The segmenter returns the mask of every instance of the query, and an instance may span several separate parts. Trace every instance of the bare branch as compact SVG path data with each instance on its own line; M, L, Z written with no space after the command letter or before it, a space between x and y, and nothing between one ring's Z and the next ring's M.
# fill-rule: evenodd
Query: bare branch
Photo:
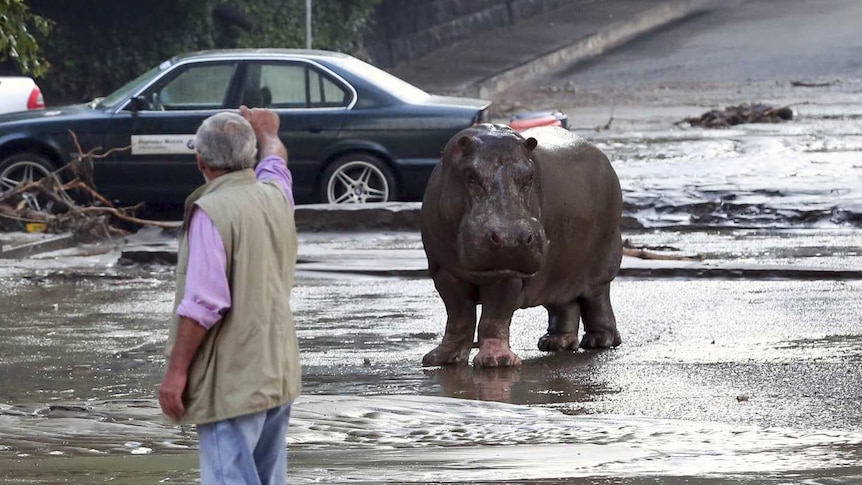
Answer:
M176 229L181 224L174 222L154 221L152 220L142 219L124 214L121 210L113 207L86 207L77 209L77 212L86 213L96 213L109 214L126 221L144 225L149 225L165 229Z
M647 260L673 260L697 262L704 260L702 256L683 256L657 253L637 248L623 247L623 255Z
M129 150L131 146L110 149L103 152L100 146L85 152L75 132L68 130L78 153L70 162L37 181L20 185L0 194L0 217L21 222L43 222L49 225L49 231L72 231L85 239L109 237L113 234L124 234L128 232L110 224L112 218L141 225L147 225L168 229L176 228L178 223L154 221L138 218L134 214L142 208L143 203L133 207L119 208L114 207L110 200L98 192L93 184L94 160L105 158L119 151ZM98 205L76 201L69 192L89 195L88 201ZM53 203L48 210L43 210L40 203L35 208L32 202L35 198ZM71 173L71 179L64 183L60 175L67 171Z

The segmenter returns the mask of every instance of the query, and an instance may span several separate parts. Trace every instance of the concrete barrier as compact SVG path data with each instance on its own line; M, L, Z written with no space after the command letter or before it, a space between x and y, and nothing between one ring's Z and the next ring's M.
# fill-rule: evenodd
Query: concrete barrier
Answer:
M19 243L0 243L0 259L18 259L27 257L40 253L59 250L73 247L78 243L73 234L63 234L61 235L46 235L40 238Z
M296 228L300 232L350 232L373 231L419 231L419 211L422 203L391 202L393 203L353 204L334 205L324 204L298 205L295 211Z

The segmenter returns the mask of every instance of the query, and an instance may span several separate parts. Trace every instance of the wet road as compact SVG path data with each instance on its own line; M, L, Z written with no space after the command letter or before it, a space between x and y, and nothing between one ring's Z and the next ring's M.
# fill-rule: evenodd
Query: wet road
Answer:
M862 41L858 34L858 20L862 14L862 4L855 0L727 0L716 3L716 8L703 14L665 28L656 34L639 39L596 59L586 66L582 65L563 70L549 77L558 81L571 81L578 86L599 86L605 88L629 86L638 87L660 84L717 83L742 83L762 81L809 81L834 82L849 78L859 78L862 68L858 54Z
M649 227L728 225L755 227L780 227L788 225L862 225L862 65L854 53L859 45L856 23L862 4L852 0L832 0L816 3L801 1L752 0L728 2L709 12L667 28L586 63L572 66L501 94L501 104L517 102L521 110L561 109L573 130L593 141L608 154L620 176L628 214ZM691 127L681 120L698 117L709 110L751 102L790 107L794 113L793 122L780 124L749 124L715 130Z
M534 347L546 324L543 310L521 310L513 325L513 346L525 361L521 370L421 369L420 359L439 339L445 313L430 281L423 278L380 278L300 269L294 298L304 365L304 395L296 405L290 436L292 483L394 482L631 483L786 483L789 478L834 476L838 483L853 483L862 473L856 466L862 447L858 364L862 356L859 295L862 281L619 278L611 293L625 343L616 350L545 355ZM25 270L10 262L0 279L5 297L0 305L5 324L0 329L0 379L4 396L0 412L0 480L6 483L92 483L112 479L128 483L191 483L195 478L194 432L160 425L154 392L164 366L161 351L173 291L169 268L122 268L106 266L116 254L29 261ZM731 229L694 232L665 231L627 234L637 244L702 254L707 261L829 268L862 267L856 229L753 231ZM361 263L388 253L402 265L414 264L422 246L416 233L379 235L303 235L305 267L321 269L322 254L348 269L339 254Z
M519 311L513 325L513 346L525 362L519 371L420 368L421 357L438 343L446 313L429 280L422 278L372 277L332 271L380 267L417 269L423 264L418 234L304 234L294 302L303 353L304 395L297 403L290 433L291 483L465 483L859 483L862 436L860 393L862 279L618 278L611 291L624 343L613 351L547 356L534 347L546 324L543 310ZM195 483L195 433L159 424L155 391L165 363L161 354L173 292L171 267L116 268L119 252L85 248L85 255L49 254L35 259L0 262L0 483ZM849 184L853 162L818 183L786 189L787 197L798 202L773 211L783 197L764 197L762 213L725 210L728 204L714 204L697 213L697 173L683 170L686 158L724 140L703 134L697 143L686 137L649 142L649 138L624 131L597 139L614 157L627 189L630 214L652 229L625 234L635 245L704 256L703 269L729 264L775 268L862 269L862 234L855 224L835 219L816 204L826 185ZM786 154L796 137L792 127L767 135L748 135L747 153L770 160L770 148ZM672 168L650 172L647 159L636 154L649 148L678 155L651 159ZM738 201L748 198L767 182L739 176ZM673 266L675 262L626 260L626 268ZM638 194L663 202L665 211L642 209ZM827 146L842 151L841 136L824 135ZM824 159L848 159L825 150ZM851 202L853 191L835 196ZM731 177L743 162L721 175Z
M290 435L291 483L464 483L859 483L862 434L860 415L861 279L619 277L611 289L624 344L613 351L545 356L535 347L546 326L543 310L519 311L512 328L513 347L525 361L520 371L420 368L421 357L439 341L446 313L430 281L424 278L373 277L356 274L383 267L413 274L424 265L418 234L303 234L294 303L303 353L304 395L296 404ZM0 483L195 483L195 433L160 424L155 392L165 363L161 354L173 293L172 267L117 267L119 251L109 245L0 263ZM624 186L627 214L648 228L624 234L636 246L705 258L695 267L812 268L823 270L862 270L862 236L858 220L859 135L826 118L714 132L635 118L624 128L593 133L592 139L610 155ZM674 268L680 262L625 260L624 268Z
M521 370L422 369L421 357L439 341L446 313L429 279L374 277L328 271L380 267L417 269L423 263L417 234L303 235L294 303L303 351L304 395L296 404L290 432L291 483L588 483L593 484L860 483L862 348L862 279L620 277L611 292L624 343L614 351L545 355L535 349L547 323L541 309L519 311L512 328L513 347L525 361ZM703 256L704 269L724 264L775 268L862 269L862 84L856 59L795 71L793 56L811 60L816 45L846 55L859 40L842 38L856 17L835 13L836 9L858 9L857 2L835 0L815 19L809 2L789 1L780 24L760 10L777 2L751 1L747 10L722 9L666 31L562 77L546 80L544 88L516 93L527 107L541 108L546 101L568 113L573 127L607 152L619 174L626 198L626 213L646 228L624 235L637 245ZM0 483L194 483L197 475L194 432L160 425L155 392L165 363L161 354L173 292L171 267L117 268L117 249L83 251L0 263ZM753 100L793 105L797 119L783 125L750 125L712 132L673 123L716 106ZM829 36L783 35L783 41L734 64L741 48L765 44L755 36L766 23L780 31L788 25L836 26ZM793 87L788 79L818 74L841 78L824 88ZM627 267L669 267L674 262L628 260ZM773 59L776 64L745 80L738 77Z

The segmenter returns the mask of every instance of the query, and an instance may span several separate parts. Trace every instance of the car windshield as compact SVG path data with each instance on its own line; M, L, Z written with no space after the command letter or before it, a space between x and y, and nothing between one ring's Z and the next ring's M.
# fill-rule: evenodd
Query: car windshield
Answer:
M340 60L349 70L362 77L372 82L383 90L407 103L415 104L424 100L430 96L427 92L372 65L355 58L349 57Z
M124 85L104 98L93 100L98 102L91 103L96 107L103 108L113 108L123 101L135 91L158 73L162 71L170 65L169 61L163 63L147 71Z

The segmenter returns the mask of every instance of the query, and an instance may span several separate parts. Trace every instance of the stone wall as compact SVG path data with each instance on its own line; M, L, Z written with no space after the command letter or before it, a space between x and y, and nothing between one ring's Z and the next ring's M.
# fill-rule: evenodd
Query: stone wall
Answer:
M375 13L372 26L366 35L365 46L370 61L377 66L386 68L395 66L401 62L419 57L436 49L470 37L475 33L516 24L522 20L554 9L578 0L383 0Z

